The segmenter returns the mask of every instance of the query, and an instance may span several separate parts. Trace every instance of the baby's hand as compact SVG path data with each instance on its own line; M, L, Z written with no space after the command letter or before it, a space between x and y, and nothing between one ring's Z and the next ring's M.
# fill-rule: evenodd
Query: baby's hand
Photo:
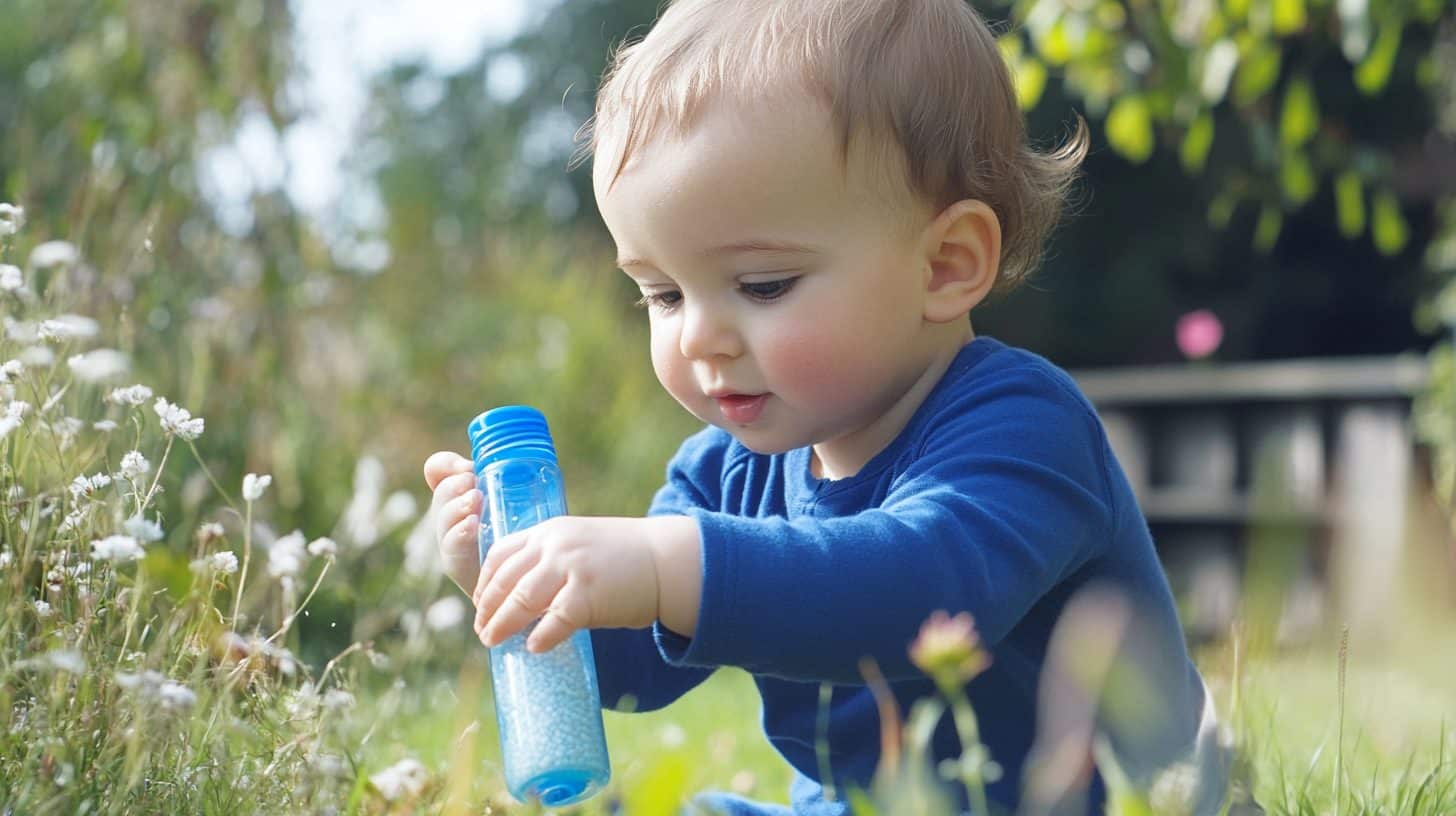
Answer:
M474 629L487 646L495 646L539 618L539 622L527 640L527 648L534 652L547 651L579 629L608 627L639 628L649 625L660 616L659 554L686 542L696 547L696 524L687 518L612 518L564 516L553 518L495 541L488 552L472 596L477 609Z
M455 452L441 451L429 456L424 464L424 477L433 494L431 511L434 515L436 540L446 573L467 595L474 589L479 572L478 535L483 496L477 488L471 461Z

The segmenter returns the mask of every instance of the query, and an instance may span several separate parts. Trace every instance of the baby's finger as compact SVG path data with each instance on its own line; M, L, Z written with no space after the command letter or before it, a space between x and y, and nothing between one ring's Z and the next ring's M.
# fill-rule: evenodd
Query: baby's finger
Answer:
M447 530L439 539L442 551L454 553L465 551L477 552L478 544L479 516L471 512Z
M478 633L491 617L515 590L519 581L540 561L540 549L530 549L521 553L518 557L507 560L501 564L497 570L489 571L483 567L478 578L476 591L472 595L476 610L475 629Z
M458 521L461 516L474 510L477 505L477 499L460 499L475 487L472 476L465 474L457 474L440 481L432 495L430 512L436 520L436 532L441 535Z
M531 530L511 534L494 541L490 545L481 563L482 581L486 580L528 544L531 540ZM539 553L532 557L532 564L539 557Z
M576 631L585 627L588 617L585 607L585 598L579 593L574 591L575 587L569 581L557 594L555 599L527 639L526 645L529 652L538 653L549 651L572 635Z
M544 563L526 574L489 618L489 622L481 632L481 640L487 646L495 646L522 629L542 615L552 603L565 582L564 574Z
M425 461L423 469L424 477L430 489L434 490L442 479L454 474L471 470L471 461L452 451L440 451L430 455Z

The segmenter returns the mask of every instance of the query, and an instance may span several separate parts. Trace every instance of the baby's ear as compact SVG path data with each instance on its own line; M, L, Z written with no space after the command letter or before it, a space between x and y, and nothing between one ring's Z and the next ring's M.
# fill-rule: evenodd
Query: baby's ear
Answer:
M1001 249L1001 227L994 211L981 200L965 199L949 205L928 225L925 232L926 290L925 319L938 324L961 319L987 296L996 280Z

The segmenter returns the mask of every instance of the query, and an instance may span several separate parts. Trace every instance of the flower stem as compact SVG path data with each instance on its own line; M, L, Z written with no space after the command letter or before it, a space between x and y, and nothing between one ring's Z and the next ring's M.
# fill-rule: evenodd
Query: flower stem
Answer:
M963 757L959 764L963 783L970 795L974 813L984 816L989 813L985 794L981 760L971 763L964 762L964 753L981 748L977 718L963 688L956 687L950 695L953 718L962 747Z
M229 618L229 624L233 631L237 631L237 624L239 608L245 584L251 553L251 540L252 536L251 517L253 502L245 500L244 529L243 533L244 541L244 558L239 574L238 583L232 612Z

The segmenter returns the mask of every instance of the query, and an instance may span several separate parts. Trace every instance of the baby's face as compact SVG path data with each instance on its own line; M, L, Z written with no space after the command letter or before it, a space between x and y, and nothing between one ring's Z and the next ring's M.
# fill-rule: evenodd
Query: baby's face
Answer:
M730 432L750 449L769 454L807 445L836 445L872 455L891 440L876 438L875 425L924 369L924 282L929 273L920 230L911 228L910 194L896 202L885 186L871 183L866 161L851 161L848 173L841 164L827 114L806 96L782 101L711 105L685 137L663 136L639 149L624 172L608 187L611 161L599 161L594 182L600 211L617 245L620 266L639 286L649 310L653 367L663 386L696 417Z

